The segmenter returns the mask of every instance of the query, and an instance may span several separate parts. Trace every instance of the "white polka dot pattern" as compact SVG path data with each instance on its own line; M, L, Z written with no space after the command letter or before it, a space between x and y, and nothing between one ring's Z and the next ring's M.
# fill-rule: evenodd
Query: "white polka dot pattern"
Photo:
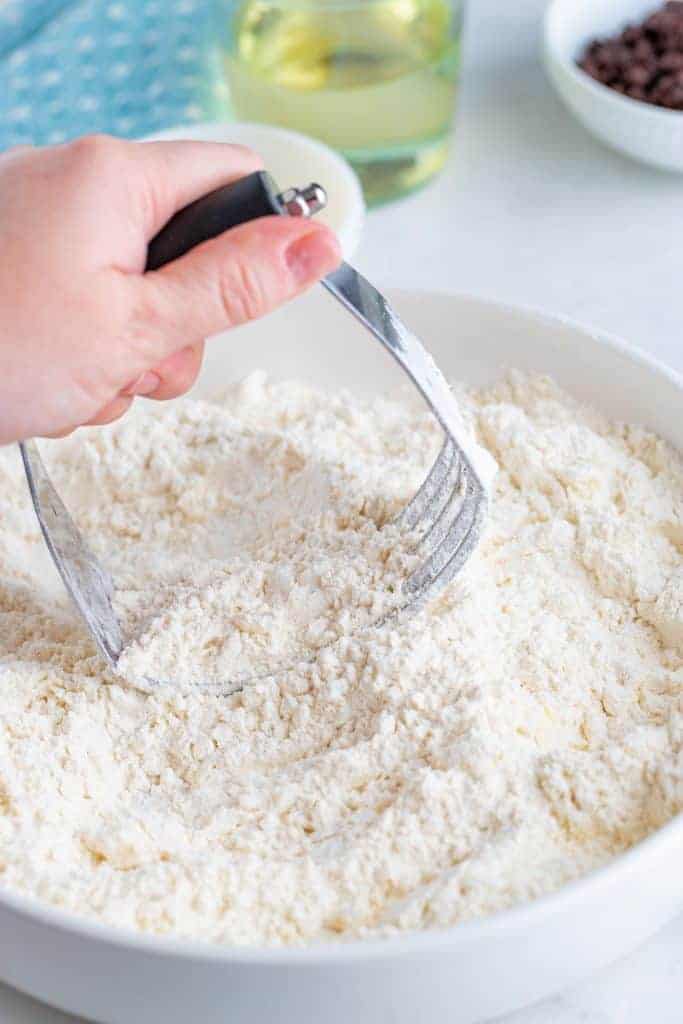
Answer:
M39 144L56 142L92 131L106 131L125 136L137 136L202 118L201 91L207 33L208 0L55 0L0 0L0 148L28 142Z

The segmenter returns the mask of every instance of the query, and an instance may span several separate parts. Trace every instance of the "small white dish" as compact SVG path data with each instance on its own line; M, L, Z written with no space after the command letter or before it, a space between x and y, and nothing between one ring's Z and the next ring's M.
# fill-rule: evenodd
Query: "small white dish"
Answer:
M226 1024L262 1024L273 1021L301 1024L366 1022L474 1024L510 1011L567 986L632 949L678 913L683 905L683 814L604 867L536 901L447 929L404 934L381 940L323 943L306 948L257 948L219 947L178 938L139 934L75 916L8 890L0 884L0 979L50 1004L103 1024ZM423 340L447 376L479 387L494 382L507 367L549 374L580 400L594 405L612 418L648 425L683 451L683 380L662 365L619 342L564 320L467 297L406 290L389 295L399 314ZM267 317L210 342L194 394L204 398L260 366L277 379L294 375L326 389L345 387L360 395L385 394L403 385L403 372L345 311L318 288Z
M662 108L624 96L596 81L578 67L576 63L586 45L595 38L612 36L630 23L638 23L661 4L655 0L553 0L546 11L544 27L544 59L549 77L564 103L592 134L613 148L639 161L670 171L683 171L683 112Z
M268 125L242 122L224 123L215 122L183 126L152 135L150 139L174 139L237 143L248 146L260 154L267 169L283 189L316 181L324 187L328 195L327 209L317 216L335 231L340 241L345 258L350 259L359 244L365 217L365 206L360 183L355 173L345 159L323 143L299 133Z

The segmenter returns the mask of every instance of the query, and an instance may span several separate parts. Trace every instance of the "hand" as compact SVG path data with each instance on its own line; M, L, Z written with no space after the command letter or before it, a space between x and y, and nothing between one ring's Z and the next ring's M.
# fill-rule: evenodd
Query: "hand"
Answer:
M89 136L63 146L9 151L0 161L0 444L37 435L60 436L84 424L104 424L122 416L137 395L163 400L183 394L196 379L206 336L261 316L306 288L338 264L340 257L337 239L322 225L305 219L273 216L247 223L205 243L158 271L144 273L147 243L181 206L261 167L255 154L239 146L192 142L131 143L104 136Z

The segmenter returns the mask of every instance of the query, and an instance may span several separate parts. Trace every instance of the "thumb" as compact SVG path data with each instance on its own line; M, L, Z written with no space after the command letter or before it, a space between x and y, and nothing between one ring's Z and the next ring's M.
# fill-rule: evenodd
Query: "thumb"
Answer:
M135 334L149 367L181 348L199 343L208 336L260 317L301 292L339 264L341 256L338 240L326 226L298 218L275 216L259 219L237 227L201 245L161 269L130 280L139 289Z

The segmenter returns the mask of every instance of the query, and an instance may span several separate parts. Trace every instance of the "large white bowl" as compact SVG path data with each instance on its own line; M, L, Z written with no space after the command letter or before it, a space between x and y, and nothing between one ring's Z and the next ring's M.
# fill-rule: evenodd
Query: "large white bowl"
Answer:
M549 76L563 101L591 133L613 148L642 162L668 170L683 171L683 112L662 108L626 97L596 81L575 65L586 44L595 38L612 36L630 22L637 23L658 6L657 0L553 0L546 12L544 28L544 59Z
M683 817L678 819L610 865L538 902L444 931L412 934L386 941L323 945L306 949L259 950L222 949L116 931L9 894L0 895L0 979L47 1002L106 1024L271 1024L350 1024L354 1022L469 1024L522 1006L566 985L633 948L676 914L683 904ZM627 347L566 322L469 298L403 291L394 296L398 310L426 342L448 375L478 384L493 381L507 366L550 373L575 395L613 415L649 425L683 450L683 383L673 373ZM397 368L379 346L319 289L267 319L211 342L198 393L211 393L219 384L261 366L278 376L301 376L326 387L348 386L362 393L391 389L401 380Z

